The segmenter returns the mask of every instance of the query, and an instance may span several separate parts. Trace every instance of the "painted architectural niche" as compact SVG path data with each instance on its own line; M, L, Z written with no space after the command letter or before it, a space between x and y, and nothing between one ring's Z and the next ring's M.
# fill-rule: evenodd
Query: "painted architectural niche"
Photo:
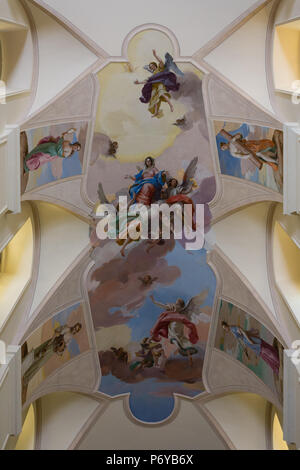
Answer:
M219 309L217 330L214 346L239 361L253 372L271 390L281 403L283 402L283 346L273 334L257 320L252 316L237 306L224 300L221 300Z
M218 153L220 169L222 174L243 179L247 181L262 185L276 192L283 193L283 131L263 126L251 125L240 122L224 122L214 121L214 128Z
M22 345L22 404L29 403L32 396L45 379L54 373L73 358L90 349L87 330L84 308L80 302L57 313L34 332L29 337Z
M32 191L39 187L67 178L82 175L83 161L87 134L88 122L70 122L61 124L52 125L29 129L22 132L20 137L21 157L21 193Z
M128 241L123 246L121 240L101 242L93 229L91 233L91 242L94 248L93 257L95 264L88 276L87 285L102 375L98 392L111 397L129 394L130 411L138 420L151 423L163 421L170 416L174 408L174 393L193 398L205 391L202 379L202 372L216 289L216 277L206 260L207 246L197 251L186 251L181 240L160 240L157 244L146 240ZM147 206L161 199L164 185L159 182L166 173L169 182L173 177L174 187L168 186L166 198L179 194L176 188L182 185L186 174L192 183L185 197L191 202L205 204L205 229L208 240L210 231L210 213L207 203L213 199L216 187L202 92L203 73L189 62L178 59L178 49L166 34L157 30L149 29L137 33L128 43L128 62L112 62L97 72L100 90L90 165L87 176L87 191L89 199L97 202L95 207L106 201L115 203L118 195L129 195ZM150 184L142 183L147 177Z

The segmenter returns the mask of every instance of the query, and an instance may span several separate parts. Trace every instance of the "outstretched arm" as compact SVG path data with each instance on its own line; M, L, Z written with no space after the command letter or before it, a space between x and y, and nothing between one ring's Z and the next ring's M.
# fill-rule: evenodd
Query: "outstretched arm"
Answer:
M134 84L146 84L147 82L147 80L141 81L136 80L135 79Z
M155 300L152 294L150 297L150 298L154 304L164 309L167 308L167 305L156 301Z
M130 175L126 175L125 174L124 179L131 179L131 180L135 181L135 178L132 176Z
M159 63L161 67L164 67L164 63L161 58L157 55L156 50L153 49L153 54L155 58Z

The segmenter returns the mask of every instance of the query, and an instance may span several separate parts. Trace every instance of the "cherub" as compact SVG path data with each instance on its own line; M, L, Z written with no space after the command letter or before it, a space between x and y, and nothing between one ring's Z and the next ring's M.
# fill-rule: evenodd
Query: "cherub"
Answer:
M186 116L181 117L183 118L179 118L172 124L178 127L183 128L186 126Z
M119 361L124 362L127 364L128 362L128 352L124 350L125 349L121 347L119 348L111 347L111 350Z
M153 278L151 275L147 274L142 277L137 278L141 281L142 287L148 287L152 285L158 278L156 277Z

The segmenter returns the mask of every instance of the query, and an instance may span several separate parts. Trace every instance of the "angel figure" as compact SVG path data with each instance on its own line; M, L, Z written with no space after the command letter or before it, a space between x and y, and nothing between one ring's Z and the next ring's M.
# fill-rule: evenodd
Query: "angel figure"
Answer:
M51 136L45 137L39 141L36 147L29 153L25 156L24 163L24 173L31 171L37 170L41 166L56 159L61 158L70 158L73 154L81 149L81 144L78 142L71 143L73 137L73 133L76 132L76 129L72 128L67 131L63 133L60 137L55 137Z
M196 326L200 321L208 323L210 320L209 316L202 312L201 308L208 294L208 290L206 290L194 297L186 304L183 299L179 298L172 304L164 304L156 301L152 295L150 297L153 303L163 309L165 310L159 317L151 332L151 336L154 341L159 341L161 337L169 339L170 343L177 345L178 351L181 355L189 358L190 365L192 366L193 364L192 356L198 353L198 349L194 345L198 343L199 338ZM188 331L188 337L186 334L186 328Z
M183 179L181 185L176 178L170 177L167 183L167 189L163 190L161 195L167 204L171 205L180 203L184 205L185 204L189 204L192 208L192 226L193 230L196 230L195 209L194 203L192 199L186 195L190 194L194 188L194 183L193 179L197 168L198 158L199 157L195 157L190 163L187 168L184 174Z
M165 62L158 56L155 50L153 50L153 54L157 62L152 62L148 65L144 67L147 71L151 73L151 77L144 81L140 82L137 80L133 83L138 84L143 84L142 95L139 100L143 103L148 103L148 109L152 116L153 117L161 118L164 112L160 109L162 101L168 103L171 112L173 112L174 108L171 102L171 96L170 91L179 91L180 85L177 80L177 75L182 76L184 75L174 62L172 56L168 53L165 54Z
M168 187L163 193L164 199L168 199L172 197L176 196L180 194L187 194L191 193L194 187L194 183L193 179L195 175L197 167L198 161L198 157L195 157L189 164L184 174L181 185L177 179L172 177L168 179L167 185Z

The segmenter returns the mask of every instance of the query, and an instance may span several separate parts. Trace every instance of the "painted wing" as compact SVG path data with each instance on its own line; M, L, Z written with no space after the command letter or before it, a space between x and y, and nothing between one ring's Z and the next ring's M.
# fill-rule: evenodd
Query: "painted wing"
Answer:
M172 56L168 53L166 53L165 56L165 69L168 70L169 70L180 76L184 76L184 74L178 67L175 63Z
M201 307L206 299L210 290L206 289L196 296L191 299L181 313L187 316L193 323L197 323L200 321L207 323L210 321L210 317L201 311Z
M152 75L153 71L149 68L149 65L145 65L143 68Z
M101 181L98 185L98 192L97 190L98 194L99 200L101 204L109 204L109 201L107 199L103 189L103 187Z
M197 167L198 161L198 157L195 157L190 163L187 168L184 174L182 183L180 188L180 192L183 193L188 193L192 190L193 183L190 179L194 178Z

